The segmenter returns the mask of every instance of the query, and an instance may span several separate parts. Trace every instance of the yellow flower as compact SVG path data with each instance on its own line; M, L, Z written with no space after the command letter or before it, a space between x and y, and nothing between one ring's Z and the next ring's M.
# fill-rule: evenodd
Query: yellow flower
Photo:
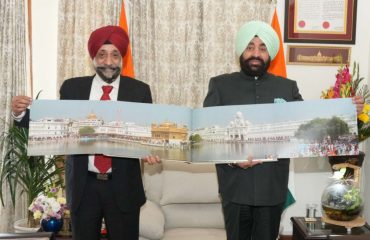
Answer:
M40 219L42 215L41 211L37 210L33 213L34 220L35 219Z
M63 197L59 197L58 199L57 197L57 202L60 204L66 204L66 199Z
M369 121L369 116L367 114L363 113L362 112L359 116L358 114L358 119L363 122L366 123Z
M370 118L368 114L368 113L370 110L370 105L365 103L361 114L358 115L358 119L363 122L365 123L369 122Z
M362 113L363 113L367 114L370 110L370 105L365 103L363 108Z
M329 99L334 98L334 92L333 87L330 87L326 92L322 91L322 93L321 98L325 99Z

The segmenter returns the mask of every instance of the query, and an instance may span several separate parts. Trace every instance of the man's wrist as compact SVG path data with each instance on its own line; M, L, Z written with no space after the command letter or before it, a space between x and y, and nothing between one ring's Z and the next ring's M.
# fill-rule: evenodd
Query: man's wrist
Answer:
M22 120L26 113L26 111L22 111L24 112L20 113L17 117L14 112L11 112L11 115L13 119L14 120L18 122L20 122Z

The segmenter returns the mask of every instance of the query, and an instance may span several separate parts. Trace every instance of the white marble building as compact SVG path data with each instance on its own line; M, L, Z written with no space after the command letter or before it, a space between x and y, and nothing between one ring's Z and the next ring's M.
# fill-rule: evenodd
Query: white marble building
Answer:
M150 126L142 126L131 122L113 121L105 123L103 120L98 118L94 113L90 113L86 119L79 120L65 119L59 119L47 118L36 121L30 121L30 131L29 135L31 140L40 141L50 139L56 139L80 137L80 129L86 127L90 127L94 129L94 135L98 135L101 137L108 135L111 137L121 138L144 139L151 137L151 130Z
M245 118L241 112L237 112L233 120L230 121L228 125L224 127L216 126L212 126L205 128L195 130L192 134L199 134L203 140L217 142L227 141L264 142L271 142L282 141L284 142L289 141L294 138L295 133L301 124L306 123L312 119L299 120L295 121L275 122L264 124L253 124L247 120ZM353 119L345 116L341 118L346 120L350 126L357 126L347 119ZM357 131L352 128L350 131L351 132Z
M48 140L64 138L68 136L69 132L69 128L70 120L68 119L58 119L48 118L44 118L37 121L31 121L30 124L29 139L34 140Z

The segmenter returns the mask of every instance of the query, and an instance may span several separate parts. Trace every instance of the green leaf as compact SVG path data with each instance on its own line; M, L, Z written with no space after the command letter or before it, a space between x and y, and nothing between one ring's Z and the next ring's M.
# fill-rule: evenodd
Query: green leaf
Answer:
M0 196L2 204L4 205L3 187L5 182L9 188L12 202L14 206L17 198L17 191L20 186L22 189L21 194L27 194L27 203L30 204L39 194L44 192L46 186L53 183L59 187L64 187L64 182L62 176L63 168L57 167L57 163L64 160L61 156L27 156L28 129L15 126L11 126L7 132L5 132L1 135L1 139L7 150L4 155L0 175Z

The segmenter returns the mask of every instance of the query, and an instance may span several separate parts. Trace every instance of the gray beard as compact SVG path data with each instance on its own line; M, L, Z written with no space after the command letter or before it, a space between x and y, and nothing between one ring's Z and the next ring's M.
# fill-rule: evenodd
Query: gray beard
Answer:
M96 72L101 79L105 82L109 84L110 84L120 75L121 69L120 67L114 67L116 68L108 67L96 67ZM106 68L110 68L114 70L114 72L112 76L111 77L107 77L103 72Z

